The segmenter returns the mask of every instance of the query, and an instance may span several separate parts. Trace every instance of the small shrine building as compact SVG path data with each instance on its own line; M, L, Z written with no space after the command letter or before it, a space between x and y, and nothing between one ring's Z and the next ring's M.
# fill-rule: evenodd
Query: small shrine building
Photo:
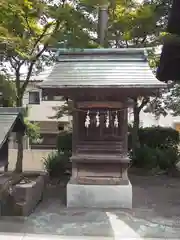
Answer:
M141 96L151 96L156 95L160 88L164 88L165 84L157 80L149 66L144 49L132 49L100 49L70 50L58 51L57 62L47 80L41 84L44 97L50 95L56 96L58 95L63 96L73 101L73 135L72 158L72 175L67 187L67 207L128 208L132 208L132 186L128 177L128 169L130 161L128 154L127 140L128 128L127 112L129 104L129 99Z

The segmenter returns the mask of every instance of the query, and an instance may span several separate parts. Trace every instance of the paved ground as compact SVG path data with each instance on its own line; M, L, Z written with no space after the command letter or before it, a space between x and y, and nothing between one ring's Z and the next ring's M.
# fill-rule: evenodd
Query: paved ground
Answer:
M0 221L0 232L12 233L14 237L14 233L19 234L16 239L12 237L12 240L36 240L38 235L40 239L53 239L52 236L58 236L59 240L64 239L59 236L64 236L66 240L75 239L79 240L84 239L92 239L97 240L106 239L156 239L180 239L180 179L170 178L165 176L153 177L149 177L131 176L131 181L133 185L133 209L131 210L107 209L109 210L93 209L66 209L64 205L64 191L61 186L55 187L50 187L46 193L44 200L30 217L26 218L2 218ZM11 240L9 235L7 239L0 235L0 240ZM39 234L37 235L31 235L28 234Z

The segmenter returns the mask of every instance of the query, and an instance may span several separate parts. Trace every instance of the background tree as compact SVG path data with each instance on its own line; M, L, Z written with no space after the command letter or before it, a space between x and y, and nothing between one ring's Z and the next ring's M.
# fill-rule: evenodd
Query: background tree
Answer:
M179 55L180 47L179 40L178 40L180 36L180 26L178 23L180 20L179 10L180 6L180 2L177 0L172 0L172 7L169 13L166 30L165 30L168 34L164 39L163 47L161 55L160 63L158 68L157 75L158 79L162 81L169 82L167 81L172 80L178 82L179 82L180 77L179 64L180 66Z
M159 58L155 53L156 48L161 44L161 33L164 32L167 20L168 7L169 1L143 1L142 4L139 4L135 1L127 1L127 4L123 5L121 3L113 6L113 8L109 9L109 26L107 40L108 38L108 46L112 47L121 48L135 47L138 48L152 48L148 51L149 63L153 70L156 70L157 65ZM157 97L153 98L140 96L137 98L132 99L132 106L134 118L133 124L132 135L133 145L132 143L133 150L139 145L138 136L139 122L140 124L139 117L140 113L148 103L152 101L157 103L158 99ZM155 105L160 107L159 103Z
M164 99L164 104L166 109L169 110L170 113L174 116L179 116L180 114L180 85L178 84L174 84L174 86L172 86L167 94L165 95L163 101Z
M0 77L0 105L3 107L13 107L15 105L16 93L15 87L14 83L10 80L9 79L7 75L3 74L1 74Z
M76 4L71 4L71 1L56 1L34 0L7 0L0 3L0 41L3 70L5 69L7 73L12 72L15 76L16 99L15 104L18 108L22 106L22 99L30 79L32 75L38 74L46 65L50 64L53 59L51 56L50 47L53 46L59 42L65 42L68 47L78 46L80 40L82 48L84 45L88 45L90 39L89 33L92 29L91 23L86 15L85 15L76 8ZM22 135L17 134L18 149L18 153L16 167L16 172L22 172L23 146L23 140ZM26 69L26 75L25 80L21 85L21 74L24 69Z
M105 47L120 48L127 48L131 47L142 48L151 48L151 50L148 50L148 56L150 65L155 73L159 59L159 57L155 53L156 47L160 46L162 41L161 35L165 30L166 25L167 21L168 10L170 2L169 0L160 0L144 1L140 4L137 3L137 1L130 0L126 1L120 0L122 1L109 1L108 16L109 14L108 28L106 37L105 42ZM156 113L164 113L161 105L157 97L153 98L140 96L137 98L132 99L132 105L134 117L133 128L133 149L138 145L138 141L139 117L140 113L148 103L152 106L156 104Z
M94 31L92 35L91 41L99 43L98 34L98 6L103 5L108 3L108 16L109 14L108 24L104 46L106 47L119 48L137 47L151 48L151 50L148 50L149 60L152 69L156 71L157 65L160 57L155 54L156 47L160 46L162 42L162 38L161 36L165 29L167 21L168 9L171 2L170 0L158 0L144 1L140 4L137 3L137 1L130 0L126 1L122 0L112 1L91 1L85 0L83 1L76 1L78 11L79 11L88 17L88 20L92 27L91 30ZM138 144L138 140L139 116L141 111L149 104L149 110L156 114L165 114L164 110L159 100L156 96L152 98L140 96L138 98L132 99L133 112L134 116L133 131L133 137L134 149ZM66 104L58 110L57 115L58 119L67 109L67 105ZM80 41L78 46L83 47Z

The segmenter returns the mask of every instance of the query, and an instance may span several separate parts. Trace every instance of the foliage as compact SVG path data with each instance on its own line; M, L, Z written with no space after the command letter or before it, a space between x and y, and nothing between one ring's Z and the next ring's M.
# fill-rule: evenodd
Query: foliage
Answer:
M68 167L69 160L69 156L64 153L55 152L51 152L47 157L43 159L43 163L46 170L49 174L50 177L59 177L66 172L66 171Z
M26 125L26 133L29 138L31 142L36 143L34 142L39 142L40 140L40 128L38 124L39 123L33 123L28 120L29 119L24 119L24 121Z
M180 114L180 85L178 84L174 84L173 82L169 82L171 83L167 84L168 88L162 91L160 95L157 99L154 99L150 102L148 104L144 112L149 112L154 114L157 119L161 115L165 116L169 113L174 116L179 116Z
M110 39L109 44L118 47L145 47L149 46L153 47L158 45L160 40L160 33L164 30L165 22L165 18L164 18L167 14L167 10L164 6L160 1L145 1L141 4L139 4L135 1L128 2L131 4L125 4L119 3L109 8L109 32L108 39Z
M157 126L159 127L143 128L139 129L139 135L140 143L145 144L151 147L170 146L179 144L180 139L179 138L179 134L175 129L166 127L161 127Z
M161 36L163 31L164 33L167 20L167 16L170 0L164 0L142 1L142 4L140 4L136 1L130 0L123 1L125 0L109 1L103 0L97 1L81 0L77 5L80 11L92 16L93 14L94 24L97 25L97 16L98 12L96 7L102 5L109 3L108 12L109 17L108 24L108 32L105 41L105 46L108 47L124 48L129 47L151 47L151 50L148 50L148 56L150 65L155 73L159 60L159 54L158 57L155 53L156 47L161 44ZM152 108L156 102L156 110L152 113L159 114L164 114L164 110L157 97L152 99L148 97L142 97L138 98L138 115L140 112L147 103L150 103ZM57 110L57 118L63 114L63 112L67 112L66 106ZM152 100L153 104L151 104L151 100Z
M44 165L46 170L52 178L53 177L60 177L60 175L64 174L69 168L71 154L72 152L72 132L69 132L66 131L59 133L57 137L57 151L55 152L50 153L47 158L44 158Z
M0 47L2 59L2 69L9 73L13 73L15 77L16 95L16 106L22 106L22 99L27 86L32 75L36 75L47 65L51 64L54 59L51 49L62 45L67 48L81 48L98 47L98 40L96 35L97 29L97 6L108 3L105 1L98 1L80 0L73 1L59 0L55 1L37 0L1 0L0 7ZM160 43L159 37L161 31L164 31L164 18L167 13L165 9L167 0L145 1L141 4L137 4L132 0L119 0L115 1L108 1L109 5L108 9L109 13L108 32L106 42L108 47L140 47L155 46ZM22 70L25 66L27 70L25 81L21 84L20 80ZM22 145L22 140L17 143ZM20 162L23 160L18 158Z
M166 107L171 113L174 116L179 116L180 114L180 86L179 84L175 84L170 90L166 96L164 100L164 103Z
M0 90L2 94L1 99L1 105L4 107L13 107L15 104L16 96L16 92L15 85L13 81L9 80L8 75L2 74L4 75L0 75ZM30 139L30 141L36 141L40 140L40 128L37 123L33 123L27 120L29 119L25 118L24 121L26 125L26 133ZM23 117L27 117L25 116L28 115L28 111L26 109L24 113L26 115Z
M83 14L76 9L73 5L64 1L56 1L57 3L48 4L48 1L34 0L16 0L18 1L8 0L5 5L0 5L1 15L2 20L0 26L1 33L0 44L5 44L6 47L3 49L4 58L4 62L8 62L11 66L11 70L14 72L15 76L17 95L17 104L21 105L23 95L31 76L40 72L46 64L49 64L52 59L48 52L50 46L54 45L58 42L66 42L66 47L71 47L78 46L80 41L82 48L84 43L87 47L89 40L89 34L83 29L91 28L91 25ZM27 71L25 82L20 86L20 75L21 69L26 65Z
M72 134L73 133L69 132L64 131L64 132L59 133L57 139L57 146L58 152L65 152L70 154L68 155L71 155L72 149Z
M178 11L180 7L180 2L177 0L173 0L172 2L172 6L170 10L170 13L168 17L167 29L166 30L167 34L165 34L163 47L161 55L160 63L157 72L157 78L161 80L162 81L167 82L171 80L175 82L179 82L180 77L179 64L180 64L179 57L179 42L180 30L178 22L179 22L180 18L178 12Z
M53 108L56 112L55 116L51 117L52 118L59 119L64 116L72 116L73 108L73 102L69 100L67 101L65 101L63 105L57 107L53 107Z
M3 74L1 74L0 77L0 91L2 95L1 96L1 106L6 107L13 107L15 103L16 97L16 91L14 83L10 80L9 79L7 75Z
M13 75L15 81L16 95L15 104L18 108L22 106L22 99L28 84L32 76L37 74L44 69L44 67L52 63L54 57L50 49L55 46L57 46L59 42L64 44L64 46L69 48L78 47L84 48L92 45L93 39L89 34L93 29L94 25L88 15L78 9L79 0L76 5L69 1L63 1L59 0L55 1L37 0L8 0L6 1L1 1L0 6L0 40L1 62L1 71L5 72L10 75ZM18 142L18 154L16 168L17 173L22 171L22 160L23 154L22 149L22 136ZM21 73L24 68L27 70L24 82L21 82Z
M111 47L122 48L137 47L135 48L144 47L149 47L152 49L148 51L148 55L149 63L154 73L155 73L159 61L159 57L155 53L156 47L160 45L162 40L161 36L165 29L167 21L167 16L169 4L169 0L156 0L152 1L144 1L140 4L135 1L126 1L126 4L122 4L123 1L120 1L116 4L110 4L109 9L109 13L108 32L106 42L106 46ZM139 127L140 120L139 117L141 111L144 110L146 105L148 104L151 106L148 111L152 111L155 115L165 114L165 111L158 97L153 98L141 96L136 97L138 98L133 98L133 104L132 111L134 116L133 147L135 149L138 145L138 136L137 132Z
M140 146L135 149L133 155L131 150L132 140L131 130L132 128L133 127L129 126L129 131L130 133L128 137L129 145L130 158L131 158L134 166L139 167L150 169L155 168L159 168L165 170L172 167L178 161L179 157L178 146L180 141L179 137L179 133L175 130L171 128L158 127L140 128L138 131Z
M180 141L179 134L175 129L166 127L162 127L158 126L159 127L151 127L143 128L139 128L138 133L140 144L141 146L145 145L149 147L154 147L152 148L161 147L176 146L178 145ZM132 143L132 138L131 131L132 129L129 125L129 140L128 138L129 145L129 149L131 149Z
M160 147L151 147L146 145L142 145L141 147L136 149L135 151L135 155L130 154L130 158L132 159L132 164L137 167L142 168L150 169L159 168L163 170L167 170L171 168L178 162L179 158L179 153L177 147L172 146Z

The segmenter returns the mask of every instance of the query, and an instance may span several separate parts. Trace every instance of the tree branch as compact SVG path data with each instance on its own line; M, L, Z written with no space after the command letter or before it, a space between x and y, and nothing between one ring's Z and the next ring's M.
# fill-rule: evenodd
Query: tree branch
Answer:
M140 112L143 108L145 106L146 106L149 101L149 98L143 98L142 102L141 103L138 107L138 111Z
M147 36L144 36L144 37L141 42L142 45L146 40Z
M33 53L36 48L36 46L39 44L37 43L41 43L40 42L45 35L48 29L49 29L51 25L49 22L44 28L42 34L38 37L33 46L31 54Z
M45 43L43 47L32 60L29 67L25 82L23 84L21 89L21 93L22 95L25 91L30 79L33 69L34 66L36 62L41 56L46 49L48 48L49 42L50 39L48 39L46 43ZM60 25L60 21L58 21L57 20L56 25L50 38L54 36L54 33L55 35Z
M26 78L21 88L21 95L23 95L26 89L30 79L33 69L34 65L36 61L37 60L35 60L30 63L30 64Z
M14 63L13 62L11 57L8 58L8 59L11 66L15 71L17 69Z
M29 23L27 13L25 16L25 20L27 24L27 26L30 32L30 34L34 35L34 32L30 26Z

